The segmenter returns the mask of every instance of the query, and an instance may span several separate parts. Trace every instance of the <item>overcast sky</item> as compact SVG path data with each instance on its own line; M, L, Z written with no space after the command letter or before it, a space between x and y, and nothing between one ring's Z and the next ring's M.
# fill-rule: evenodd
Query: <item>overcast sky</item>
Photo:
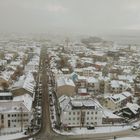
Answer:
M67 33L67 32L92 34L101 33L114 32L126 30L135 30L140 29L140 0L0 0L0 31L5 32L52 32L50 31L57 32L62 32Z

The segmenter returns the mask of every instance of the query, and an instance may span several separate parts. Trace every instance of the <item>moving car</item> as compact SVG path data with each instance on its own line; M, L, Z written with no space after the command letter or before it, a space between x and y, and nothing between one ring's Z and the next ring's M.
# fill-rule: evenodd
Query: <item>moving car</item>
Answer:
M133 125L131 129L134 131L140 129L140 124L137 124Z

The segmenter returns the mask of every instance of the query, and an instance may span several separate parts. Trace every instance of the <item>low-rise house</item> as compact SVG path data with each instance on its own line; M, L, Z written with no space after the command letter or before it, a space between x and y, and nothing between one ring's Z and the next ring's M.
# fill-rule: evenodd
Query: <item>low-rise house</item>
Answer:
M102 123L102 114L103 116L102 110L97 100L95 100L91 98L85 98L78 96L74 98L71 98L66 96L62 96L59 98L60 110L60 115L62 127L66 128L79 127L87 127L91 125L98 126L100 126Z
M84 96L82 97L89 95L89 93L88 93L86 88L78 88L77 95L80 95L81 97Z
M110 84L110 92L115 94L116 93L120 93L125 91L129 88L131 88L130 84L128 84L122 81L116 80L112 80Z
M11 83L12 85L12 82L11 77L14 72L15 71L10 71L4 70L6 71L1 72L0 77L0 87L2 87L4 89L8 88Z
M105 101L104 106L113 111L118 111L119 110L127 104L127 103L132 101L132 94L128 92L123 92L123 93L111 95L105 98Z
M34 94L35 81L32 73L28 73L28 74L21 76L17 82L15 82L11 89L11 93L12 92L14 96L18 96L22 95L26 93L30 94L33 98Z
M56 88L57 96L59 97L63 95L72 96L75 94L75 86L74 82L70 79L63 77L61 77L57 79Z
M88 77L92 77L94 74L94 70L97 70L93 67L85 67L87 68L83 68L83 76Z
M5 60L7 60L7 62L11 62L12 61L14 57L14 53L6 53L5 56Z
M88 79L87 77L87 89L89 93L97 93L98 92L100 87L99 86L99 80L93 77L89 77Z
M63 68L60 70L64 73L62 74L69 74L70 72L71 71L67 68Z
M31 60L32 61L28 61L30 62L26 65L25 66L25 70L24 68L25 72L30 72L28 71L33 72L35 72L33 71L37 72L39 68L39 57L38 56L34 56Z
M139 118L140 116L140 106L138 104L128 103L127 102L126 106L121 109L119 113L122 117L129 118L130 119L135 118Z
M13 61L9 64L12 68L13 67L21 66L22 65L22 61Z
M118 80L132 84L134 83L133 78L134 80L135 76L125 75L118 75Z
M108 93L110 90L110 78L109 77L105 77L101 76L98 78L99 80L100 92L103 93Z
M110 124L119 123L119 124L123 122L124 122L124 118L112 113L112 111L105 109L103 111L103 124Z
M86 88L87 86L87 80L85 76L79 76L79 74L76 81L75 82L76 88L78 91L78 88Z
M96 67L99 71L100 70L108 64L105 62L95 62L94 66L95 64L95 69Z
M0 60L0 66L6 66L7 64L7 60Z
M75 67L74 72L81 76L83 76L83 69L81 68L76 68Z

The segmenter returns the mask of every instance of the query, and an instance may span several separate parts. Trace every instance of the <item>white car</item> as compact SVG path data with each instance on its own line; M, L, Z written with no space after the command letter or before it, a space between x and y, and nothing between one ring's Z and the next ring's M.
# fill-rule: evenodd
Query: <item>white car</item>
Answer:
M27 140L35 140L35 138L30 138Z
M138 124L134 124L136 125L133 125L131 129L135 131L136 130L140 129L140 125Z

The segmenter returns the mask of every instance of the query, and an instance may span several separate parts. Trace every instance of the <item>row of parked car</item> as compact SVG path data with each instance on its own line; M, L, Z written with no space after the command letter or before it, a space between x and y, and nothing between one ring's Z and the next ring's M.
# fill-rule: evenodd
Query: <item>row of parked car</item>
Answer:
M55 104L55 100L53 92L53 88L51 84L52 83L48 83L48 92L49 98L49 102L50 108L49 106L50 112L50 118L52 125L53 128L55 125L56 119L56 115Z

